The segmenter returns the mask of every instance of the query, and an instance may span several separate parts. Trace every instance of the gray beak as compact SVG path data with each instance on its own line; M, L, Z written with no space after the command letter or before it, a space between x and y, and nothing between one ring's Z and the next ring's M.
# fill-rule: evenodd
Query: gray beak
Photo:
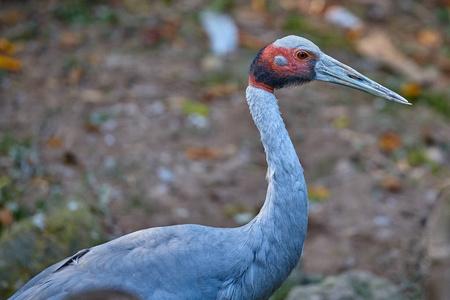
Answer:
M315 67L316 75L315 80L330 82L346 86L357 89L388 100L405 104L411 105L406 99L394 92L384 87L372 80L366 77L355 70L331 57L323 53L321 53Z

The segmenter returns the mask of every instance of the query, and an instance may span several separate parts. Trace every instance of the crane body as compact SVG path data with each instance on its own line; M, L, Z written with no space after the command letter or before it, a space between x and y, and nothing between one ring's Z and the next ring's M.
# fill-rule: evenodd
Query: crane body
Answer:
M267 175L268 187L265 201L258 215L246 225L235 228L216 228L192 224L153 228L138 231L80 252L48 268L24 285L10 300L35 299L59 300L71 295L91 290L119 290L131 293L145 300L200 299L268 299L281 285L300 259L307 231L308 205L307 190L302 168L281 116L274 90L285 86L302 84L314 80L327 81L359 89L390 100L408 104L404 98L370 80L349 67L328 56L309 40L295 36L288 36L269 45L260 51L251 65L249 83L246 94L250 112L261 135L261 140L265 150L268 167Z

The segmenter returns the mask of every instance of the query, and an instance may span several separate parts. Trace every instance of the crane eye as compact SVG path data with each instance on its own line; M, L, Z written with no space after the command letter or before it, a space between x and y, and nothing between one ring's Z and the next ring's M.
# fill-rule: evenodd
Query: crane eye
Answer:
M297 51L295 55L298 60L304 60L308 58L309 56L309 54L307 52L303 51Z

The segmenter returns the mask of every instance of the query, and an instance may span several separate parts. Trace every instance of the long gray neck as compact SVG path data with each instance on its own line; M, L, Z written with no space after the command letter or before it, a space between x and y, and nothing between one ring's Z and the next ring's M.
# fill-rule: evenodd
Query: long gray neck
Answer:
M275 95L260 88L249 86L246 91L247 101L254 121L261 134L261 138L266 154L268 166L267 178L268 188L265 202L260 212L248 226L254 234L261 233L261 244L260 255L264 256L268 266L279 277L284 279L292 270L296 266L301 255L307 228L308 204L306 185L302 168L281 116Z
M254 121L261 134L261 140L265 150L268 166L267 178L268 182L268 190L265 202L258 216L259 219L276 220L284 220L281 223L295 222L294 226L299 225L305 226L304 230L306 231L306 223L298 224L305 222L308 212L308 201L306 191L306 185L303 174L303 170L301 166L294 147L292 143L281 116L275 95L262 89L249 86L246 91L247 101ZM286 218L291 216L300 217L300 220L290 220Z

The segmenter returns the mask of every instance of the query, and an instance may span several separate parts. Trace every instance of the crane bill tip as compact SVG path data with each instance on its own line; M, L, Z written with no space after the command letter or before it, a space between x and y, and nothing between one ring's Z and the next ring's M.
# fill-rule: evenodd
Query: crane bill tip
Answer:
M396 95L395 97L387 97L385 98L391 101L407 105L412 105L409 101L404 98L400 96Z

